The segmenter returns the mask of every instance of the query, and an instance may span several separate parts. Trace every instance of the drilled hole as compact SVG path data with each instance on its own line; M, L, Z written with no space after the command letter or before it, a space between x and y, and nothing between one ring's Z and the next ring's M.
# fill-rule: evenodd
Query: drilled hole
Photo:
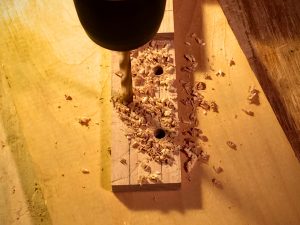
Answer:
M160 128L159 128L154 131L154 135L157 139L161 139L165 137L166 134L164 130Z
M153 70L154 74L158 76L163 74L164 70L163 72L163 68L159 65L153 68Z

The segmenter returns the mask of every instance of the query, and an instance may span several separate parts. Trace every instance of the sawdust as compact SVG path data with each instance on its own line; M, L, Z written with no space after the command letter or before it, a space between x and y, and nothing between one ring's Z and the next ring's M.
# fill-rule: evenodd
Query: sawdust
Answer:
M89 127L89 124L91 120L90 118L80 118L78 122L79 122L80 125L84 126Z
M259 89L258 91L254 86L250 86L248 91L248 95L247 99L250 105L251 104L260 105L259 93Z
M131 59L133 82L133 91L134 95L133 102L128 105L121 104L117 98L112 98L113 104L120 118L128 128L126 136L132 149L143 154L147 155L147 160L138 163L143 170L149 173L139 178L139 184L160 182L158 173L152 173L148 163L154 161L172 166L174 162L174 156L181 152L185 154L187 159L183 166L187 172L191 172L197 161L208 163L209 159L209 155L203 150L197 139L207 143L208 139L198 127L198 121L196 115L197 108L202 109L206 113L209 111L218 112L218 106L214 101L208 102L204 97L201 92L207 89L205 82L198 82L193 85L191 81L181 79L177 81L179 85L175 86L176 72L173 64L175 60L169 50L172 47L162 41L151 41L148 46L144 47L132 52ZM197 70L198 63L194 55L190 53L184 54L185 64L179 69L190 76ZM176 100L191 109L190 113L179 118ZM181 99L177 99L178 88L181 88L185 93ZM162 90L167 93L166 98L156 95ZM196 42L202 45L204 42L194 35L192 35ZM185 46L191 46L191 42L185 42ZM206 75L206 79L211 79L211 75Z
M151 160L164 164L173 165L175 160L174 156L179 154L179 150L176 141L178 126L177 106L176 102L177 98L176 89L174 86L175 76L174 59L170 51L171 46L163 42L151 41L148 46L131 53L131 67L134 85L133 89L134 95L133 102L127 105L122 104L116 98L112 98L113 104L120 118L127 127L127 131L126 136L132 149L148 156L148 162L139 162L139 166L149 173L148 176L140 178L140 184L158 181L157 173L151 174L151 169L148 164ZM161 98L158 94L162 90L167 93L166 98Z

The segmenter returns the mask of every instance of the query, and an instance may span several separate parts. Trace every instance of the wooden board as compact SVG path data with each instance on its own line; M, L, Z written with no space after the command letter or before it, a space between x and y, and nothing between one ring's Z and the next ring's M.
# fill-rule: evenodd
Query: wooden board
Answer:
M300 159L300 82L299 74L300 66L300 53L299 49L300 43L300 33L298 28L300 24L300 5L298 0L281 1L281 0L270 1L266 0L255 0L251 1L245 0L219 0L219 1L231 27L237 38L239 43L256 75L275 113L289 140L298 159Z
M189 34L194 32L205 41L206 46L191 49L201 64L200 71L194 76L199 80L203 79L203 71L208 70L213 58L215 70L222 69L227 74L223 77L217 77L212 73L212 80L207 80L206 98L210 96L219 104L219 114L209 113L205 116L202 111L198 112L199 125L209 140L202 146L211 156L208 164L198 163L190 175L183 173L181 188L175 191L111 193L111 158L109 154L111 143L111 57L110 52L98 47L88 38L80 24L72 1L41 1L20 0L16 1L2 0L0 4L0 125L0 143L4 145L0 147L0 225L35 225L41 224L54 225L75 225L90 224L123 225L182 224L197 225L201 224L236 225L280 225L285 224L296 225L300 224L300 179L300 165L269 104L217 1L211 0L174 0L176 65L180 68L185 61L183 57L188 48L184 43ZM246 100L248 86L253 84L260 90L261 106L250 105L250 109L256 114L251 118L240 109L249 106ZM89 127L81 126L77 120L83 117L92 118ZM229 149L225 143L230 139L239 145L237 151ZM223 189L216 188L212 183L213 177L223 183ZM225 171L216 175L212 166L221 166ZM229 67L228 63L232 57L235 62L235 67ZM73 100L68 102L65 98L65 94L71 95ZM82 168L89 169L89 174L82 174ZM187 74L177 73L179 80ZM180 111L185 107L178 103Z
M112 120L112 145L111 149L112 163L112 191L129 191L142 190L179 189L181 182L181 175L180 154L174 155L174 162L172 166L160 162L152 161L149 162L147 154L140 152L132 147L132 141L129 141L126 137L129 131L128 127L124 123L120 118L116 109L113 109ZM174 29L173 16L173 8L172 1L167 1L166 10L159 32L150 43L153 44L154 42L157 47L153 47L153 50L159 47L161 49L167 44L171 46L169 50L173 62L172 64L175 69ZM119 59L117 53L113 53L112 60L112 96L115 97L118 95L120 88L121 78L117 75L119 71ZM177 95L167 91L159 85L153 84L152 90L155 90L155 96L156 100L160 100L172 98L177 99ZM160 182L154 182L147 184L141 184L141 177L146 177L150 172L144 170L140 165L147 160L147 164L151 169L151 173L159 173L158 178ZM164 73L158 77L161 83L167 75L168 76L175 81L176 79L176 73L171 74L171 75L164 71ZM155 130L161 127L160 121L157 121L153 127L151 126L145 129ZM148 43L135 51L142 52L151 45ZM173 103L178 111L177 100L173 101ZM157 75L150 74L147 76L156 76ZM140 140L147 142L148 136L145 140ZM133 83L135 83L135 78L133 78ZM166 70L166 68L161 69Z

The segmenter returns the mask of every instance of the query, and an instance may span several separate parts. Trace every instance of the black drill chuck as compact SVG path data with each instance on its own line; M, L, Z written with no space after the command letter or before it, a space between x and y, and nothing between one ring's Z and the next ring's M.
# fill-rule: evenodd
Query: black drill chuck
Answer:
M166 0L74 0L75 6L81 23L89 37L96 43L101 46L108 49L118 51L126 51L138 48L153 38L158 30L164 14Z

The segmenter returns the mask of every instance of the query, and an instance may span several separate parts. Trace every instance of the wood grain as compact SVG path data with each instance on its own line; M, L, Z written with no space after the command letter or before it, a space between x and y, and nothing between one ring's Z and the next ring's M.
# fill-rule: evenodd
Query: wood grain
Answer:
M299 49L300 43L300 32L298 28L300 24L300 6L299 1L295 0L282 1L278 0L273 1L263 0L219 0L220 4L237 39L257 77L273 109L290 142L297 157L300 159L300 80L299 76L300 66L300 53Z
M203 93L207 99L215 100L219 107L219 113L209 113L205 116L200 109L197 113L200 128L208 138L207 142L199 141L210 156L209 164L198 163L191 174L182 173L181 189L176 191L140 192L115 194L111 192L111 157L108 152L111 145L111 53L98 47L88 38L80 24L72 1L52 1L2 0L0 4L0 104L0 144L0 184L0 225L35 225L75 225L90 224L125 225L180 224L199 225L203 224L220 225L280 225L285 224L296 225L300 224L300 165L262 89L220 7L215 0L174 0L176 64L179 69L185 62L183 55L189 51L194 54L199 64L198 72L189 78L207 82L207 89ZM260 91L261 106L249 105L247 101L248 86L254 84ZM198 46L188 37L194 32L205 41L206 46ZM225 77L218 77L209 69L213 61L215 70L222 69L225 73ZM89 127L81 126L77 120L83 117L92 118ZM232 150L225 144L229 139L238 145L237 151ZM219 189L212 184L213 177L222 183L224 189ZM243 112L242 107L255 112L254 117L250 117ZM214 173L213 166L220 166L225 170L219 174ZM212 80L204 80L204 72L210 72ZM181 115L187 111L182 104L178 104ZM178 72L178 79L188 78L187 74ZM230 67L228 62L233 58L237 65ZM188 40L194 44L190 48L183 43ZM72 101L65 100L65 93L73 97ZM89 174L82 174L82 168L89 169ZM179 91L179 99L184 94Z
M113 108L112 121L112 145L111 149L112 161L112 187L113 191L133 191L142 190L179 189L181 182L181 170L180 155L174 155L174 163L172 166L152 161L148 162L147 164L151 169L151 173L159 172L158 179L159 177L159 182L146 184L141 185L141 176L146 176L150 173L141 168L140 163L147 161L147 155L131 147L132 143L128 141L125 135L127 134L129 130L119 117L118 113ZM169 43L171 46L170 52L174 61L173 66L175 67L174 31L173 8L172 1L167 1L166 10L159 32L153 40L156 42L162 42L161 47ZM120 57L118 53L113 53L112 60L112 96L117 97L120 92L120 77L116 75L120 70L119 65ZM157 90L155 94L157 99L170 98L170 93L163 88L152 87ZM141 51L148 46L148 42L146 45L136 51ZM159 77L167 76L169 74L165 73ZM177 108L177 102L175 102L175 107Z

